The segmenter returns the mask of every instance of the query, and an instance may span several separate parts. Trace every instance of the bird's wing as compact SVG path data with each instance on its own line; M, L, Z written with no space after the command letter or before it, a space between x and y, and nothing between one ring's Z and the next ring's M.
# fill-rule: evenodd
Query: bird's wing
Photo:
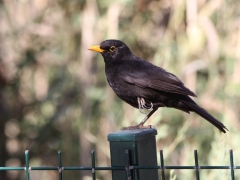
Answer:
M196 97L194 93L184 86L184 84L174 75L168 72L162 68L156 66L148 62L143 60L139 61L131 61L131 60L126 63L128 64L124 66L125 68L120 70L120 78L126 82L133 84L142 88L150 88L166 92L179 94L188 95Z

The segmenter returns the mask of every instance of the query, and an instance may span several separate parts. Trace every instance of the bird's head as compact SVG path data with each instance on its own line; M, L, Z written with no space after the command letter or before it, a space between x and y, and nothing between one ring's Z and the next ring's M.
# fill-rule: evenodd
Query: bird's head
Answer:
M131 55L131 52L127 45L121 41L117 40L105 40L98 46L92 46L87 50L91 50L96 52L100 52L104 58L105 63L106 62L116 60L121 60L122 57L127 57L125 56Z

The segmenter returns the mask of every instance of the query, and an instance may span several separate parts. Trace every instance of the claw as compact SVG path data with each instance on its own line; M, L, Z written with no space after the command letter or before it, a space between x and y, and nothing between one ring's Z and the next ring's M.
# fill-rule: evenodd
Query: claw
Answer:
M142 129L156 129L154 126L150 125L144 126L140 124L135 126L130 126L121 128L121 130L129 130Z

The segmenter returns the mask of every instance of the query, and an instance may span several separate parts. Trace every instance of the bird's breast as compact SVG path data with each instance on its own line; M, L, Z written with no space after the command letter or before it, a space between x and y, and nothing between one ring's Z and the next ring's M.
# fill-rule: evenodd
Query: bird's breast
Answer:
M113 88L115 87L115 84L110 81L108 81L110 87Z

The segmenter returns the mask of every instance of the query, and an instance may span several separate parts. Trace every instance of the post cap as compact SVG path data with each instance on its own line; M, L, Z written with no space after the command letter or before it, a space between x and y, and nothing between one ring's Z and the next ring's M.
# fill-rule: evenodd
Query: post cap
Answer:
M157 130L155 129L138 129L134 130L124 130L112 133L108 135L108 141L136 141L151 137L157 135Z

